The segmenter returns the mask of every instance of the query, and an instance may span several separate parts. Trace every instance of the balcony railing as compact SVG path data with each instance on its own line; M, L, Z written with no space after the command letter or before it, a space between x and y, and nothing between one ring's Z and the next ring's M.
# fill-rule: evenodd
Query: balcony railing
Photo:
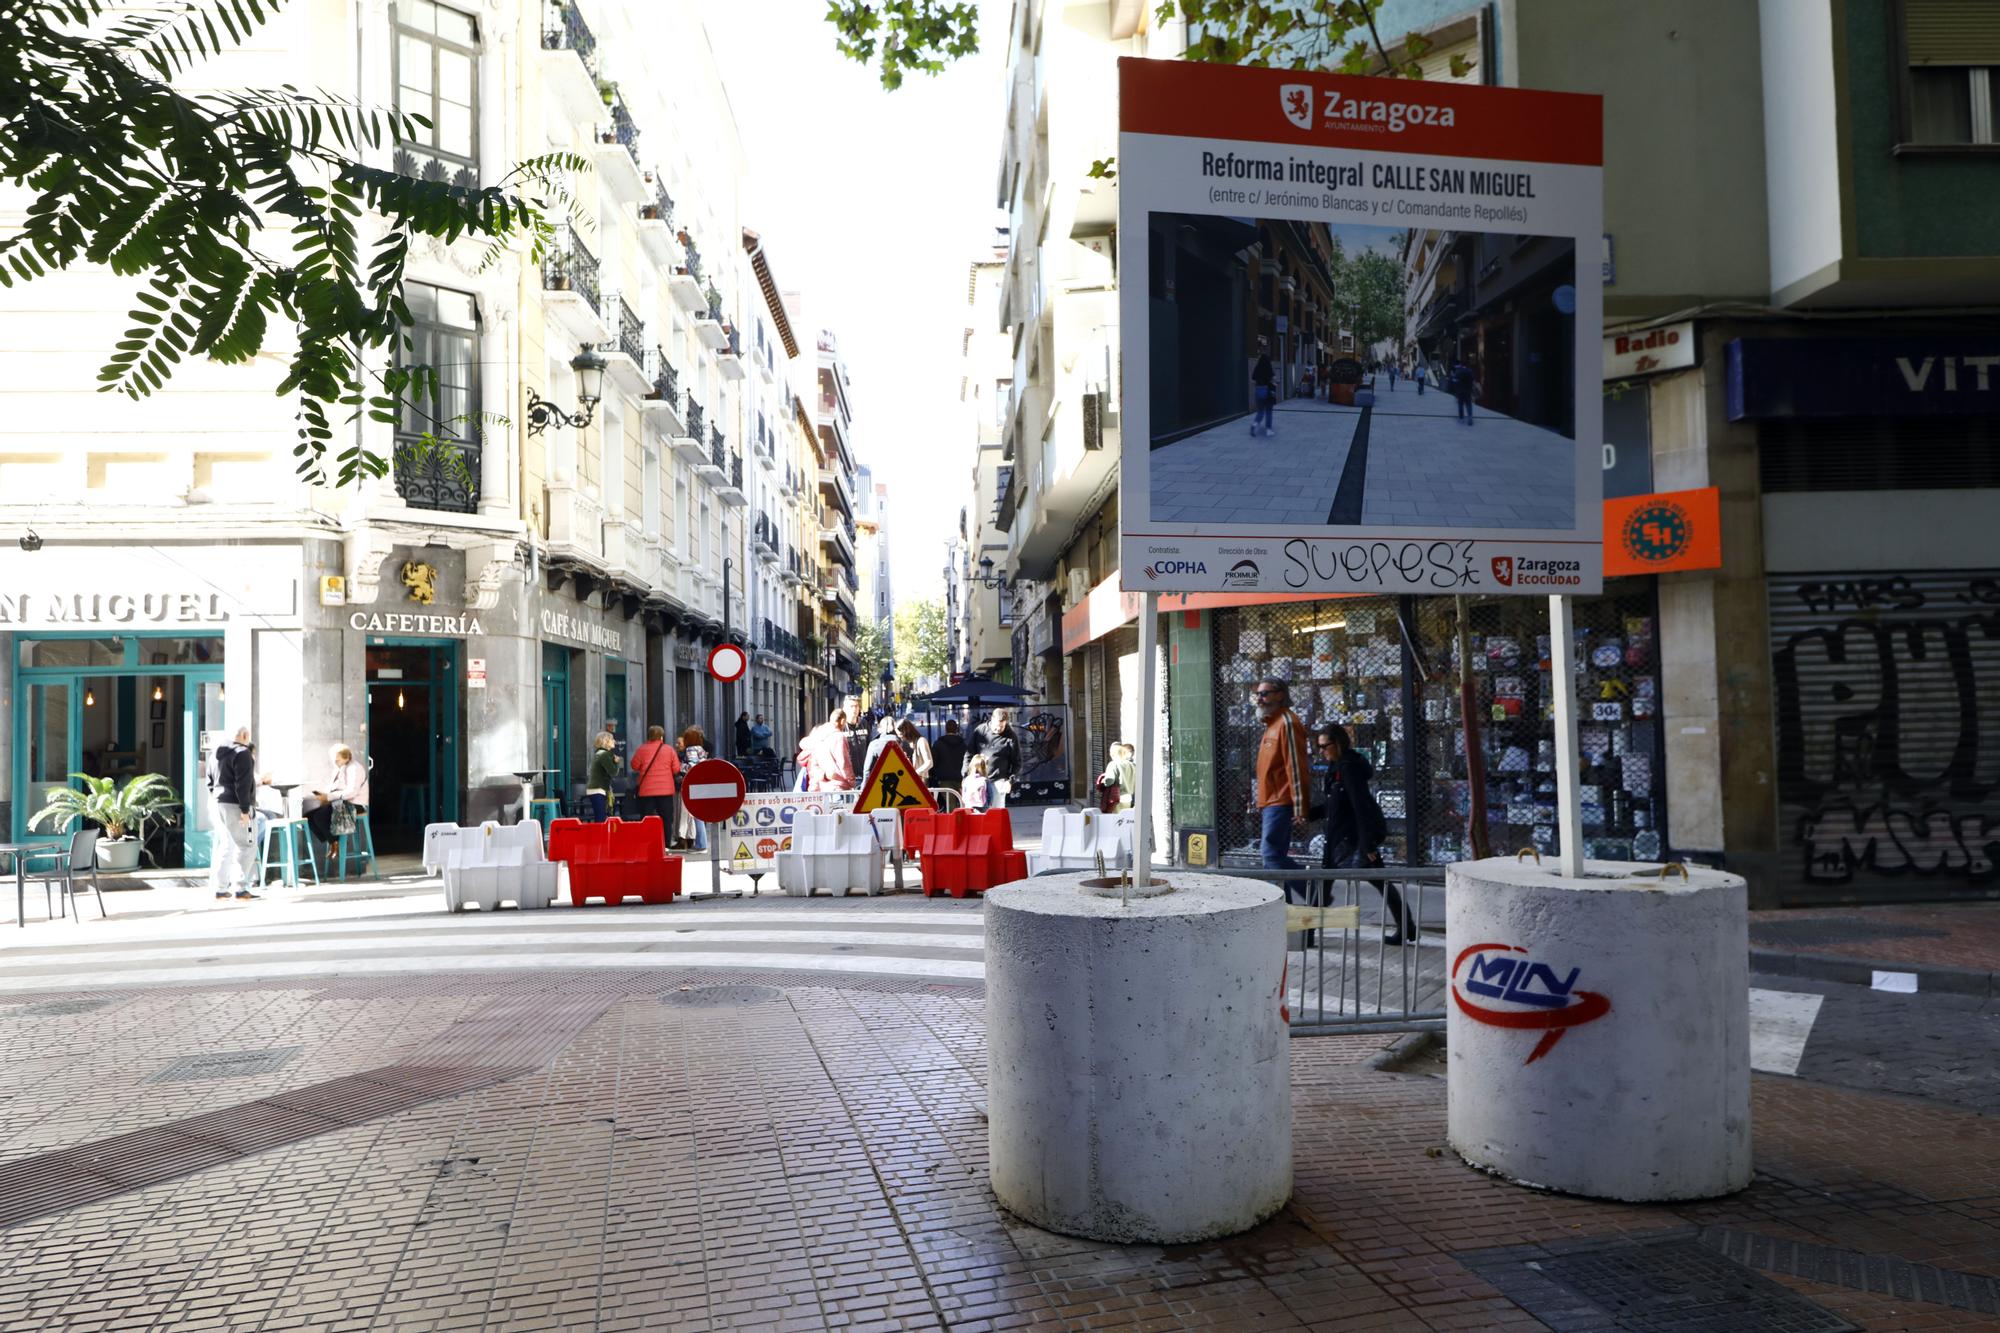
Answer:
M765 649L789 660L803 664L812 660L808 655L810 651L809 645L799 636L766 619L762 622L760 644Z
M640 165L638 144L640 132L621 99L614 98L609 108L610 117L608 126L600 132L600 141L607 144L615 143L625 148L633 160L635 167Z
M544 285L547 290L573 291L581 295L594 311L601 312L599 285L599 266L596 258L572 232L559 239L544 259Z
M653 189L653 197L651 201L640 205L640 215L642 219L671 224L673 211L673 201L666 189L658 171L651 173L651 182Z
M726 349L729 354L740 356L740 344L738 331L732 326L725 324L724 329L727 338ZM719 309L711 312L719 318Z
M703 410L701 404L693 398L691 392L687 401L687 410L685 418L689 436L698 441L703 434Z
M685 269L697 282L701 282L703 278L700 253L691 236L684 234L682 238L686 257Z
M670 361L664 348L656 346L646 362L653 388L647 395L649 399L665 402L671 407L678 408L679 397L678 386L678 373Z
M406 436L397 439L393 461L396 492L412 508L472 514L477 508L481 462L480 444Z
M597 73L597 44L593 33L583 19L575 3L555 0L546 7L542 44L544 50L571 50L577 53L594 77Z
M858 594L860 586L858 576L853 569L844 566L838 571L851 592Z
M729 459L729 465L728 469L731 487L739 491L743 490L743 460L741 456L732 454Z
M718 427L711 425L709 429L710 454L719 470L727 471L727 453L724 434Z
M643 365L645 358L645 348L643 340L643 327L638 317L621 295L616 300L618 323L618 350L631 357L634 362Z

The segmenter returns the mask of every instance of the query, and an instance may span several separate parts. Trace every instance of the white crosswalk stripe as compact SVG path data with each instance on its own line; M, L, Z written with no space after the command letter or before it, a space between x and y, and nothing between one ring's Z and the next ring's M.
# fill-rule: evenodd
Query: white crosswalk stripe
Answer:
M983 979L982 912L966 905L898 908L860 900L811 906L783 900L730 905L683 902L665 907L588 908L450 916L421 898L397 897L331 914L301 902L255 912L175 915L160 920L87 922L0 950L0 993L506 970L723 968L784 970L960 981Z

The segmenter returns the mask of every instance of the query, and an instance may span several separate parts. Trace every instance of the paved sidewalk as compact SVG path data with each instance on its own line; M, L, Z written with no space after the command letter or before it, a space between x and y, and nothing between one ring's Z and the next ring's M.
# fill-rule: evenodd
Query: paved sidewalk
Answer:
M1566 528L1575 510L1567 480L1574 475L1576 445L1566 437L1475 405L1475 425L1460 425L1451 396L1399 388L1394 394L1378 389L1365 436L1359 432L1363 411L1311 399L1288 399L1275 410L1275 436L1251 436L1248 416L1154 449L1150 456L1153 521L1426 526L1446 530L1472 528Z
M1841 906L1752 912L1750 930L1752 968L1758 972L1870 985L1879 971L1913 974L1920 989L1946 991L1982 998L2000 998L2000 901L1876 906Z
M1278 1219L1227 1243L1164 1248L1083 1243L1022 1225L997 1209L985 1185L984 1050L978 987L859 978L836 982L711 971L643 978L588 972L347 981L320 989L122 992L50 1004L0 1003L0 1213L17 1217L0 1248L0 1326L12 1330L563 1329L1476 1329L1612 1327L1602 1308L1549 1275L1604 1255L1639 1272L1655 1259L1717 1267L1748 1294L1805 1295L1780 1325L1712 1310L1709 1328L1996 1328L2000 1311L2000 1122L1946 1106L1759 1075L1754 1082L1758 1180L1735 1199L1670 1208L1604 1204L1525 1191L1465 1168L1444 1147L1443 1061L1392 1074L1366 1064L1389 1038L1293 1039L1296 1199ZM204 1170L143 1184L132 1157L79 1157L78 1150L145 1127ZM205 1057L192 1078L154 1081L187 1056ZM1655 1273L1654 1301L1688 1285Z

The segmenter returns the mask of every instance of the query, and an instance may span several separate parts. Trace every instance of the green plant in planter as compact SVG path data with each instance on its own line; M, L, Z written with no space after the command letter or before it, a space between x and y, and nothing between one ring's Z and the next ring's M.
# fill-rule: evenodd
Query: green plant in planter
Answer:
M603 103L608 106L612 105L618 95L618 85L613 81L606 79L600 79L598 84L599 90Z
M46 805L29 820L29 829L46 827L55 832L68 832L80 820L100 825L110 840L122 840L129 831L142 833L145 822L155 819L170 823L178 817L178 797L171 785L159 774L137 774L120 787L115 778L74 773L69 775L83 784L82 790L67 786L48 791Z
M722 296L714 286L710 285L706 288L705 297L711 319L721 319Z

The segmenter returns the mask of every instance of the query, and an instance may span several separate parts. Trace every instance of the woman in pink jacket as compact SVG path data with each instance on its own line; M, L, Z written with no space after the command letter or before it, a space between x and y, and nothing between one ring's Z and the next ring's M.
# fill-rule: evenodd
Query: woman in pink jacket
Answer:
M670 846L674 839L677 819L677 790L681 765L677 748L665 740L664 728L656 725L649 728L646 741L632 755L629 767L635 782L635 794L641 818L657 815L662 821L664 841Z
M846 735L848 722L844 711L836 709L825 724L811 732L801 745L799 757L800 766L807 774L806 791L838 791L853 790L856 781Z

